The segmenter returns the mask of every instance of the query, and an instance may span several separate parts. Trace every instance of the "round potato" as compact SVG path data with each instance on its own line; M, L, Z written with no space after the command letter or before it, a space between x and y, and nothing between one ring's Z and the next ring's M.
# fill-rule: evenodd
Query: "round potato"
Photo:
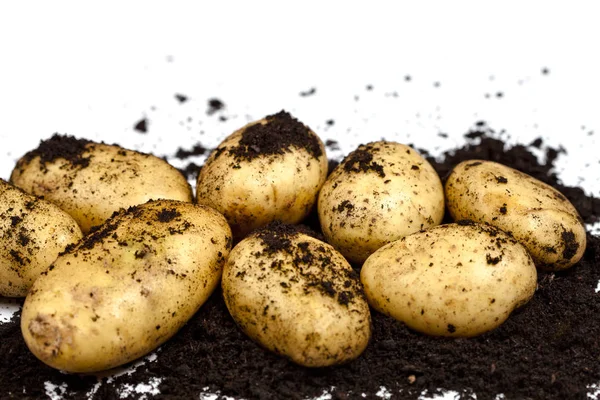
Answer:
M72 216L78 223L85 234L92 226L100 225L116 211L122 208L144 203L151 199L171 199L191 202L193 198L191 188L182 174L163 160L155 156L124 149L119 146L93 142L68 136L60 136L55 134L51 139L41 142L38 148L28 153L19 160L11 176L12 183L29 193L42 197L54 203Z
M222 285L225 302L235 321L246 334L269 350L285 356L298 364L309 367L320 367L343 363L359 356L366 347L370 337L370 313L357 275L343 257L329 245L298 231L293 225L273 224L251 234L233 249L224 269Z
M279 220L288 223L298 223L306 217L316 201L318 192L326 179L328 164L323 143L313 131L286 112L283 111L247 125L226 138L211 154L200 172L197 183L197 202L211 206L225 215L236 238L241 239L248 233L275 220Z
M27 297L22 310L21 328L26 344L35 356L52 367L71 372L91 372L109 369L133 360L149 352L174 335L205 301L217 286L232 243L231 232L223 216L208 207L170 200L159 200L122 210L59 257L34 284Z
M412 148L395 142L380 141L362 145L347 156L328 178L319 195L318 210L321 227L326 239L349 260L356 263L362 263L371 254L384 245L414 232L440 224L444 214L444 199L443 188L439 177L431 165Z
M0 296L13 297L25 297L32 284L68 245L78 242L82 237L82 233L76 222L65 212L55 205L29 194L1 179L0 180Z
M468 337L478 335L497 327L505 321L513 310L529 301L536 289L537 275L534 264L524 247L509 235L493 227L466 222L444 225L410 235L381 248L367 259L361 270L361 278L368 301L375 309L405 323L410 328L431 335Z
M586 248L586 233L584 224L576 209L560 192L548 185L526 174L498 163L479 160L469 160L461 163L454 168L447 180L445 187L448 210L455 220L468 219L493 225L511 234L527 248L539 268L547 270L560 270L568 268L580 260Z

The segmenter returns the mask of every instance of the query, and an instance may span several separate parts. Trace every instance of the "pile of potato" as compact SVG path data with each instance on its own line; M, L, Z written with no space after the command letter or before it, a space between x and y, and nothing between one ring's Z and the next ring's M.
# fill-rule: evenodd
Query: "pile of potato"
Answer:
M360 356L371 338L370 306L425 334L444 336L475 336L495 328L535 294L538 269L561 270L576 264L586 248L585 226L572 204L557 190L523 173L496 163L471 159L456 166L443 185L433 167L411 147L382 140L357 147L327 178L327 157L323 143L313 131L284 111L249 124L232 134L210 154L198 177L195 203L190 186L178 171L160 158L110 145L55 135L19 160L8 183L0 180L0 296L26 297L20 322L24 338L31 352L46 364L68 372L92 372L112 368L142 356L173 336L193 315L221 282L225 303L238 326L253 340L303 366L318 367L340 364ZM316 207L324 238L296 225ZM455 222L441 225L446 208Z

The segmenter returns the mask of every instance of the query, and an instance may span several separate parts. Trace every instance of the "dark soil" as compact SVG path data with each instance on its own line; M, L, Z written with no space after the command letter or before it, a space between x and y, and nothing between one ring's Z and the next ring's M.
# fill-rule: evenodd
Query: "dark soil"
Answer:
M516 312L500 328L479 337L468 339L431 338L411 331L400 323L372 311L373 338L365 353L349 364L328 369L309 369L297 366L283 358L264 350L249 339L238 329L227 311L220 291L216 292L180 332L160 348L157 360L140 367L135 373L116 378L109 384L105 382L96 393L95 398L117 399L123 384L147 383L151 378L162 377L159 399L198 398L203 390L244 399L304 399L331 390L334 399L375 398L382 385L396 398L415 399L425 390L433 394L440 388L458 391L464 399L474 392L479 400L494 399L498 393L504 393L506 399L586 399L589 385L600 383L600 294L594 292L600 278L600 237L588 236L588 247L581 262L565 272L553 273L540 272L537 291L530 303ZM67 383L66 398L83 398L96 382L96 378L63 374L43 365L27 349L20 335L19 316L9 323L0 324L0 397L39 398L44 396L44 382ZM465 159L489 159L512 166L556 187L576 206L586 222L596 221L600 216L600 200L585 195L582 189L561 185L552 171L552 162L560 150L550 150L549 164L541 165L525 145L505 150L503 142L490 136L490 130L482 124L476 128L484 134L472 136L471 143L446 155L445 162L431 161L441 176L446 176L454 165Z
M175 157L182 160L193 156L197 156L202 155L206 153L207 149L200 144L199 143L195 145L189 150L184 149L180 147L176 152Z
M316 88L313 87L309 89L310 90L300 92L299 95L302 97L308 97L314 95L316 92Z
M181 94L175 94L175 97L177 101L181 103L185 103L188 99L189 98L185 95Z
M148 124L146 119L143 119L139 121L134 125L134 128L137 132L142 133L147 133L148 129Z
M354 172L358 173L362 172L373 171L382 178L386 176L382 165L374 161L373 160L373 152L377 152L378 148L370 144L361 146L356 150L351 153L342 161L343 169L347 172Z
M225 107L225 103L219 99L215 98L213 98L208 100L208 104L207 115L212 115L221 110Z
M200 171L202 167L199 165L193 162L189 162L184 168L178 170L189 180L191 180L195 181L200 172Z
M258 123L245 128L238 145L229 149L229 154L233 156L236 161L247 160L251 160L266 155L283 154L290 151L292 147L306 150L313 158L317 159L323 154L318 139L310 130L311 129L293 117L287 112L282 110L279 113L267 116L265 123Z
M35 158L39 156L40 169L45 171L47 163L51 163L57 159L64 159L70 164L71 168L86 168L89 164L91 157L89 155L84 157L84 153L88 150L89 145L94 144L90 141L85 139L78 139L72 136L55 133L52 137L46 140L42 140L37 148L29 152L22 157L17 164L17 169L21 168Z

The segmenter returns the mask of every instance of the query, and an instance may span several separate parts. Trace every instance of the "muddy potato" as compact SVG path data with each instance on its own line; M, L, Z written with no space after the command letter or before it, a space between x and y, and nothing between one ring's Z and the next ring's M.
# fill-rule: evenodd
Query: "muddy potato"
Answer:
M368 301L375 309L405 323L410 328L430 335L443 336L475 336L495 328L504 322L513 310L527 302L533 295L536 288L537 273L534 264L524 247L513 238L494 227L472 223L443 225L416 233L384 246L366 260L361 271L361 278Z
M309 367L323 367L342 363L358 357L367 346L370 336L370 313L357 275L346 261L333 247L310 236L298 232L293 226L272 224L252 234L242 241L233 249L224 269L222 284L225 302L232 316L241 329L254 340L270 350L286 357L298 364Z
M24 297L33 283L67 246L80 240L82 236L81 230L75 221L70 216L55 205L29 194L1 179L0 180L0 296L15 297Z
M575 207L556 189L519 171L494 162L477 160L470 160L461 163L455 167L449 176L445 185L448 210L455 220L468 219L488 223L510 233L526 247L539 269L560 270L571 266L581 259L586 247L586 236L585 227Z
M444 214L444 196L441 181L432 166L412 148L395 142L380 141L361 146L347 156L328 178L320 192L318 202L318 212L322 230L327 240L349 260L356 263L361 263L371 254L384 245L414 232L440 224Z
M200 172L197 183L197 202L211 206L224 214L231 226L235 237L241 238L254 229L265 225L275 220L279 220L287 223L298 223L307 216L316 201L318 192L326 179L328 164L323 143L313 131L286 112L283 111L247 125L226 138L211 154Z
M118 146L98 143L66 136L54 135L51 139L41 142L38 148L28 153L19 160L11 176L12 183L29 193L43 197L57 205L71 215L78 223L85 234L92 226L99 225L111 216L114 211L131 206L144 203L151 199L170 199L192 202L192 189L182 174L163 160L155 156L124 149Z
M208 207L170 200L160 200L122 210L75 246L59 257L33 285L23 306L21 328L26 344L35 356L52 367L71 372L92 372L112 368L140 357L158 346L175 334L206 300L218 284L224 262L231 247L231 232L223 216Z

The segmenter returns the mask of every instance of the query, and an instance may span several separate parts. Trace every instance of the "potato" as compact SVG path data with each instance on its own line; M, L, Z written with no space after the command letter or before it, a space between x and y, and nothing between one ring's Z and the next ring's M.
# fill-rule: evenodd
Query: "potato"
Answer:
M0 296L15 297L25 297L33 283L67 246L81 240L82 234L76 222L65 212L53 204L26 193L0 178Z
M298 364L309 367L320 367L343 363L359 356L366 347L370 337L370 313L357 275L343 257L329 245L299 231L291 225L273 224L256 231L234 247L224 269L222 285L225 302L235 321L246 334L266 348L285 357Z
M584 224L576 209L559 191L544 183L516 170L494 162L478 160L469 160L461 163L454 168L447 180L445 187L448 209L454 220L467 219L488 223L510 233L527 248L539 268L547 270L560 270L568 268L578 262L583 255L586 247L586 233Z
M197 183L197 202L213 207L224 214L231 226L235 237L240 239L253 230L275 220L279 220L288 223L298 223L306 217L316 201L317 195L327 176L328 163L323 143L314 132L286 112L283 111L247 125L226 138L211 154L200 172Z
M26 344L35 356L52 367L70 372L91 372L109 369L136 359L162 344L179 330L208 298L218 284L224 263L231 246L231 232L223 216L210 208L172 200L159 200L122 210L64 254L60 256L34 284L23 306L21 328Z
M361 278L369 304L377 310L405 323L410 328L431 335L468 337L478 335L497 327L505 321L513 310L529 301L536 289L537 275L534 264L524 247L509 235L493 227L466 222L443 225L413 234L382 247L366 260L361 271Z
M42 197L56 204L71 215L78 223L85 234L93 226L101 224L120 208L144 203L151 199L159 199L164 198L192 202L192 189L182 174L163 160L154 156L124 149L118 146L102 144L66 136L55 135L50 139L42 142L38 148L28 153L19 160L11 176L11 181L17 186L29 193Z
M383 245L420 230L440 224L444 214L444 196L441 181L432 166L412 148L395 142L380 141L362 145L347 156L328 178L319 195L318 210L321 227L326 239L349 260L356 263L362 263L371 254Z

